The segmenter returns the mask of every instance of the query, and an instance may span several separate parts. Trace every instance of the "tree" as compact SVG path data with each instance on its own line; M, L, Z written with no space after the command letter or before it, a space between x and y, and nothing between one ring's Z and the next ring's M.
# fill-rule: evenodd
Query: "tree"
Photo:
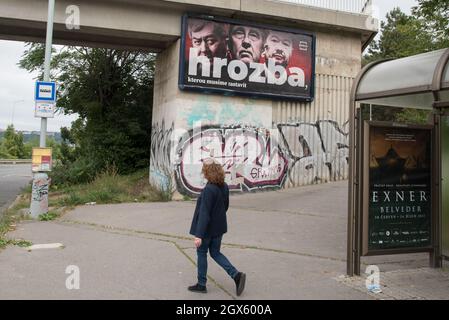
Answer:
M10 158L17 158L21 159L25 158L25 149L23 141L23 134L20 132L16 133L13 125L9 125L6 130L3 137L0 150L1 154L1 157Z
M55 138L51 137L47 137L46 142L46 146L50 148L52 148L52 160L55 161L59 161L61 157L61 144L57 142ZM39 147L40 143L39 138L35 137L24 144L24 152L25 156L24 157L28 159L31 159L32 155L32 149L35 148Z
M72 47L63 47L52 57L52 78L59 84L57 106L58 110L66 114L78 114L79 118L67 129L62 133L64 141L61 147L61 161L67 165L82 163L90 168L91 172L86 179L93 178L93 174L104 169L112 164L123 174L148 165L149 161L153 79L154 75L154 55L146 53L107 49ZM29 44L27 50L18 64L29 71L40 71L44 56L42 44Z
M381 35L379 40L373 42L370 46L367 53L363 58L363 64L382 59L395 59L432 51L448 46L448 28L449 22L448 1L418 0L418 6L412 10L412 15L407 15L398 8L395 8L386 15L386 21L381 23ZM375 106L373 114L375 120L383 120L403 122L424 123L428 121L429 116L428 111L413 109L388 108Z
M433 41L432 34L426 31L423 21L414 16L409 16L404 13L399 8L395 8L386 15L386 21L382 21L381 26L381 35L379 40L373 42L368 49L368 53L364 57L364 64L382 59L393 59L405 57L434 50L436 47Z
M410 16L402 12L399 8L395 8L386 15L386 21L381 23L381 35L379 40L372 43L369 48L367 54L364 58L364 63L389 58L399 58L449 47L449 1L433 0L418 0L418 6L414 7Z
M424 22L424 25L428 32L432 34L437 47L442 48L449 47L449 2L440 0L418 0L418 6L413 9L413 14Z
M8 152L5 147L3 141L3 137L0 141L0 159L8 159L12 158L12 157Z

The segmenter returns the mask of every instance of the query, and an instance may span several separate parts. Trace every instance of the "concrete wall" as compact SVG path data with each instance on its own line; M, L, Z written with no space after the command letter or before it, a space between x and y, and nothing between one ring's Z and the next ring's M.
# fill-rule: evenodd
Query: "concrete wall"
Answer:
M178 90L179 41L158 56L155 85L150 181L157 186L191 196L198 195L205 183L201 178L201 160L211 155L222 163L226 173L226 180L233 192L245 192L280 188L345 179L348 174L348 129L349 95L353 79L361 68L361 43L358 34L318 31L317 35L315 99L312 103L303 103L225 96L217 94L192 93ZM195 125L197 121L201 121L201 126Z
M249 148L257 148L257 144L267 145L262 134L272 127L272 112L273 104L272 100L252 99L240 97L231 97L219 95L207 95L178 90L179 40L158 56L155 78L150 169L150 182L164 189L176 189L182 193L191 195L200 191L204 183L201 179L201 160L212 155L227 164L228 177L227 181L233 190L243 191L245 187L237 176L236 170L245 171L240 173L247 175L253 184L248 188L272 187L273 183L264 183L272 180L272 177L251 176L251 172L254 168L250 166L237 167L249 161L240 156L236 156L237 149L242 148L249 138ZM280 187L284 177L284 173L273 186ZM230 145L222 145L226 139ZM258 165L256 170L264 166Z
M316 99L311 103L276 102L273 108L273 125L277 127L281 135L280 145L289 159L289 171L285 187L291 187L316 183L348 179L348 161L349 151L348 142L349 96L353 81L361 67L361 46L356 35L348 33L317 32L316 77L315 89Z
M332 28L337 32L353 32L358 34L359 41L366 44L377 31L375 24L367 23L373 19L365 14L356 14L268 0L57 0L55 8L54 31L54 43L59 44L146 50L157 52L163 51L181 36L181 16L186 12L200 12L204 14L236 18L245 20L270 24L279 24L296 28L300 23L302 28ZM0 0L0 39L44 42L48 0ZM66 22L71 15L65 11L70 5L76 5L80 11L80 29L67 29Z

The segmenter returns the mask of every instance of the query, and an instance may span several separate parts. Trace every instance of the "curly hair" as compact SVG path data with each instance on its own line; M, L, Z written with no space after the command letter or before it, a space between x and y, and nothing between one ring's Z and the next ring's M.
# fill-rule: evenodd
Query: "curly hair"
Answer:
M206 159L203 163L202 172L209 183L215 184L220 186L224 185L225 175L225 173L222 166L218 163L212 159Z

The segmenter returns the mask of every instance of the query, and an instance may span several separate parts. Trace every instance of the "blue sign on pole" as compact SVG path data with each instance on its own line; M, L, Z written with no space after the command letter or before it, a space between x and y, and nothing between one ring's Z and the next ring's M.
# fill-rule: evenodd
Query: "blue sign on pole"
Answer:
M38 81L37 83L36 81L35 96L35 101L56 102L56 83L54 82L42 82Z

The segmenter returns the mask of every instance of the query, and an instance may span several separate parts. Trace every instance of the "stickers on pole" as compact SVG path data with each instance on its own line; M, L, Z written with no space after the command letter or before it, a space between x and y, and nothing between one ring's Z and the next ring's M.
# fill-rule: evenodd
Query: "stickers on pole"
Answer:
M52 118L54 117L56 98L56 82L36 82L35 93L35 117Z
M32 172L47 172L51 171L52 167L52 148L33 148L32 151Z
M36 102L35 105L35 117L49 118L53 118L54 116L55 109L55 105L54 103L42 102Z

